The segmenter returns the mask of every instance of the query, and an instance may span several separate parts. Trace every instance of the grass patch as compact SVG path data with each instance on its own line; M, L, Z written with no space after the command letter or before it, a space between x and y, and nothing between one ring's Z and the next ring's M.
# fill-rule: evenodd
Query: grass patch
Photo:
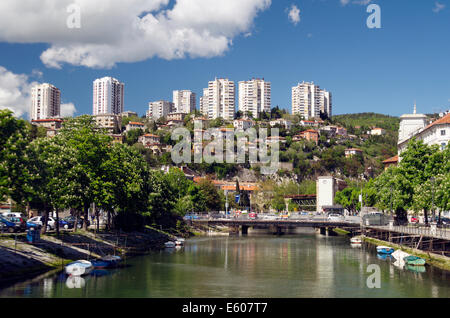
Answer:
M338 234L339 235L349 235L351 232L344 230L340 228L334 228L333 231L334 232Z

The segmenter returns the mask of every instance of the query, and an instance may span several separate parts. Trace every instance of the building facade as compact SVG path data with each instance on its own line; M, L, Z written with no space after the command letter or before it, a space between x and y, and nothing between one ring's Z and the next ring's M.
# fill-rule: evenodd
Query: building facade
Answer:
M189 90L176 90L174 91L173 92L173 110L171 111L178 113L183 113L187 114L193 112L196 108L196 94Z
M93 116L93 117L97 127L101 129L104 129L110 134L120 131L122 124L122 117L118 115L112 114L100 114Z
M317 203L316 210L319 212L323 212L323 206L333 206L335 203L335 196L338 191L342 191L347 185L344 181L333 177L334 176L319 176L316 182L316 194L317 192L316 205Z
M239 81L239 109L243 114L247 114L251 113L254 118L258 118L259 114L264 111L269 113L271 109L271 83L266 81L263 79L253 79L249 81Z
M116 115L120 114L124 112L124 84L120 82L116 79L111 77L103 77L105 78L96 79L93 83L93 115L106 114L112 114Z
M167 115L173 111L174 105L172 102L166 101L161 100L161 101L150 102L149 105L149 109L147 113L147 118L151 118L155 120L156 120L162 117L166 117Z
M201 99L201 111L203 115L210 119L222 118L226 120L233 120L235 111L235 86L234 82L227 79L217 79L217 77L214 81L210 81L207 89L204 89L204 93Z
M413 137L419 140L422 140L425 144L430 145L438 145L439 149L443 150L450 142L450 114L447 114L439 119L424 127L411 133L408 137L400 140L401 129L399 132L398 152L399 156L399 161L401 161L401 154L407 147L409 142ZM399 128L402 129L402 121ZM402 136L406 136L403 133Z
M31 106L30 119L33 120L47 119L51 118L60 117L60 105L61 103L60 90L54 86L48 83L44 83L32 87L31 92Z
M306 82L302 82L296 86L292 87L292 114L296 115L297 114L302 116L306 119L313 118L320 118L320 112L327 114L330 118L332 115L332 100L331 93L327 91L322 89L317 85L313 83Z

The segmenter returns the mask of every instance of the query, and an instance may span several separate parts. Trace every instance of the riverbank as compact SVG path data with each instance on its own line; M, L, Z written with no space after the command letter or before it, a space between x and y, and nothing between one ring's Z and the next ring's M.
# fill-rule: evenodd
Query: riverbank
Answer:
M0 236L0 287L3 288L20 281L25 280L50 271L62 270L66 264L79 259L95 259L109 254L120 255L124 257L130 257L147 253L152 250L158 250L164 248L164 243L174 236L159 230L148 228L143 232L124 233L102 232L97 234L80 230L76 232L62 231L57 238L55 232L42 236L40 240L34 244L27 243L25 234L6 234Z
M382 245L392 247L395 249L399 249L409 254L417 256L422 258L426 260L427 264L431 265L444 270L450 271L450 258L445 256L440 255L423 251L418 249L409 248L401 245L385 241L364 236L362 236L363 241L371 244L378 245Z

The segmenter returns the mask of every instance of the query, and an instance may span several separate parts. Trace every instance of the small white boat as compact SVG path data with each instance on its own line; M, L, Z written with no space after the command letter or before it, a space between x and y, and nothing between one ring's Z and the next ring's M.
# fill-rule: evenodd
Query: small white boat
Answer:
M76 276L80 276L87 275L92 271L94 267L92 263L88 261L84 260L79 260L66 265L65 270L68 275Z
M391 254L396 260L400 260L400 263L403 262L404 258L408 256L410 256L411 255L407 253L398 249L399 250L397 250Z
M164 243L165 247L168 248L174 248L176 245L176 243L172 241L167 241L169 242Z
M185 239L183 238L177 238L175 242L176 245L179 246L184 245L185 241Z
M392 254L394 251L394 249L390 247L384 246L377 246L377 253L386 254Z
M353 236L350 240L351 244L362 244L362 238L358 236L354 237Z

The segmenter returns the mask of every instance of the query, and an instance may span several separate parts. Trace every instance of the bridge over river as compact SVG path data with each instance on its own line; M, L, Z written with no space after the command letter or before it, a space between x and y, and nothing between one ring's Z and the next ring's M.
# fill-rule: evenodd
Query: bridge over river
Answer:
M277 219L273 220L261 219L217 218L208 218L206 219L194 219L190 221L193 225L210 227L215 226L226 226L230 228L230 234L239 234L237 233L247 234L249 228L268 229L275 233L280 234L284 233L286 230L301 227L308 227L318 229L320 233L326 235L331 234L331 230L338 228L344 229L349 231L360 230L360 222L355 220L345 220L333 221L322 218L316 219L312 218L298 219Z

